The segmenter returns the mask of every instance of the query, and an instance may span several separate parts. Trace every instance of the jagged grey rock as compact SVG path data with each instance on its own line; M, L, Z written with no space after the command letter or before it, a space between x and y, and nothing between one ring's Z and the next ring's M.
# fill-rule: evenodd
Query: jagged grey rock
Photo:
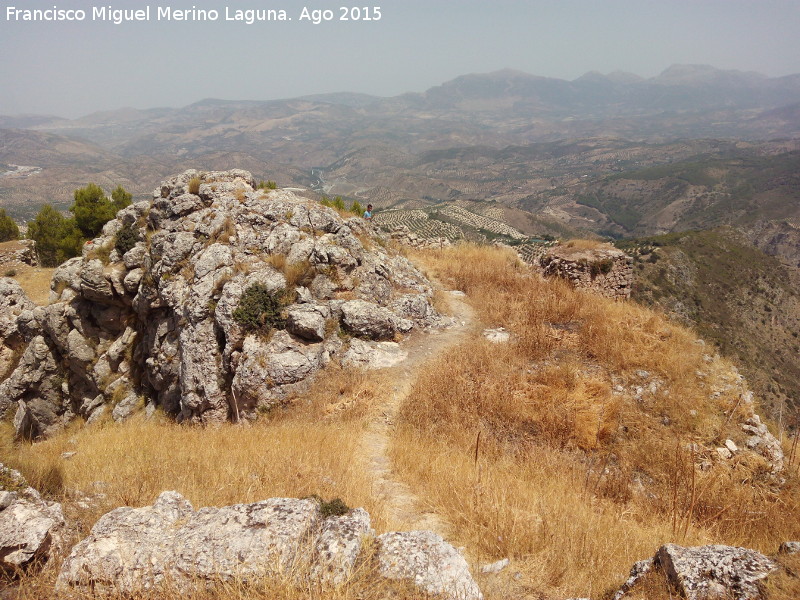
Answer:
M407 358L408 354L397 342L378 342L353 338L349 347L342 357L342 364L370 369L388 368L400 363Z
M24 330L18 323L19 316L24 312L31 312L35 306L27 297L22 289L16 281L10 278L2 277L0 281L0 381L11 371L17 357L24 348L25 337Z
M483 336L491 342L496 343L507 343L510 339L510 333L502 327L498 328L491 328L483 330Z
M482 573L489 574L496 574L500 572L507 567L510 563L510 559L505 558L495 562L484 565L480 569Z
M653 558L649 559L638 561L632 566L627 580L615 594L612 600L620 600L645 576L653 569L655 562Z
M191 170L165 181L154 193L153 201L130 205L104 226L102 234L84 246L82 255L56 268L51 284L51 305L39 308L19 301L19 312L3 312L0 333L7 330L19 342L13 351L0 351L11 371L0 387L0 409L22 402L18 417L27 435L43 438L76 416L92 421L109 410L116 419L127 417L135 394L184 422L215 422L253 417L302 389L343 347L336 332L340 325L361 338L388 339L417 327L441 326L443 321L430 303L433 291L429 281L404 258L386 250L371 225L358 218L343 220L336 211L284 190L257 191L251 174L245 171L201 172ZM265 336L246 330L232 317L246 288L257 283L265 285L273 294L297 286L284 314L286 329ZM116 234L124 225L136 229L140 241L123 255L114 248ZM0 302L19 295L12 283L0 284ZM194 178L201 180L199 192L191 194L189 182Z
M758 552L743 548L720 545L713 545L694 547L684 547L673 544L667 544L658 549L654 559L659 568L665 573L671 582L689 600L705 600L718 597L731 597L737 600L756 600L762 597L757 584L778 568L776 563Z
M216 508L208 507L195 512L189 502L176 492L163 492L152 507L135 508L123 507L104 515L92 528L90 536L76 545L61 567L56 586L58 591L73 589L103 593L133 593L163 585L186 591L204 581L224 581L251 576L282 576L288 574L320 518L318 504L312 500L275 498L255 503Z
M481 600L483 595L471 575L466 561L457 550L438 535L429 531L388 532L377 538L378 548L376 557L380 574L388 579L407 580L427 593L451 600Z
M77 544L62 565L56 584L57 591L65 593L71 590L101 594L130 594L164 585L184 592L208 583L237 579L246 581L262 577L308 581L327 587L337 587L347 582L362 551L363 539L373 536L368 512L357 508L344 515L322 519L318 502L310 499L274 498L260 502L194 511L189 503L177 492L163 492L153 506L141 508L118 508L100 518L87 538ZM435 590L448 598L481 598L470 576L464 559L438 536L430 539L427 532L419 532L412 546L411 566L420 571L415 583L429 592ZM386 542L385 560L394 561L395 552L406 552L397 543ZM397 534L402 539L408 539L407 534Z
M0 471L6 479L15 483L20 491L3 491L0 500L0 569L15 574L37 566L47 561L63 542L62 537L65 526L64 515L60 504L46 501L32 488L26 487L20 474L0 464Z
M87 538L77 544L62 564L56 583L56 591L64 595L73 592L100 595L130 595L163 587L184 593L213 583L236 580L246 582L266 578L297 582L301 581L328 588L341 586L347 582L363 553L363 541L374 536L368 512L355 508L344 515L322 518L319 501L311 499L274 498L258 502L194 511L190 503L176 491L162 493L153 505L141 508L120 507L100 518ZM377 566L383 577L408 580L426 593L454 600L477 600L483 597L470 574L466 562L456 549L431 531L384 534L378 538Z
M325 336L326 320L330 315L330 311L327 307L310 304L305 304L294 307L287 311L287 320L286 329L291 333L302 338L313 342L322 341Z
M349 332L355 335L380 340L392 339L396 332L409 332L414 324L409 320L400 318L388 309L363 300L353 300L344 303L341 307L342 315L342 322Z
M750 435L746 440L745 445L765 458L769 462L773 472L778 472L783 470L784 464L784 454L780 442L773 436L757 414L752 414L741 426L742 430Z
M47 434L62 425L62 418L66 411L63 401L61 388L62 380L57 358L54 351L43 336L36 336L29 344L15 369L7 379L0 384L0 412L6 411L11 403L16 402L18 406L15 418L15 431L17 436L30 439Z
M311 569L311 578L325 586L337 587L347 582L351 575L362 549L363 539L374 536L374 532L371 528L369 515L363 508L352 509L347 515L328 517L323 523L321 531L314 548L313 565Z
M139 590L147 590L164 583L168 568L167 561L171 554L171 539L178 524L192 515L192 505L176 492L163 492L152 507L135 508L125 507L117 508L100 518L92 528L90 535L75 546L62 564L56 584L56 591L67 591L73 588L95 591L99 594L128 593Z
M800 553L800 541L788 541L782 543L779 548L779 554L795 554Z

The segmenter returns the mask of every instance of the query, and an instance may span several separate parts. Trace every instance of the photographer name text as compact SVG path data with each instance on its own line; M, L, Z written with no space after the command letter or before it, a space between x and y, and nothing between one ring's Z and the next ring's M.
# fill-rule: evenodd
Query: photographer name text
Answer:
M11 22L102 22L116 25L154 21L175 22L229 22L250 25L265 22L285 22L294 20L317 25L328 22L339 21L362 22L376 22L381 20L382 15L380 6L340 6L333 8L304 7L299 11L288 11L284 9L270 9L264 8L250 9L232 8L227 6L211 9L193 7L189 9L177 9L170 6L147 6L135 9L118 9L110 6L94 6L88 9L61 8L57 6L46 9L30 9L7 6L5 10L5 20Z

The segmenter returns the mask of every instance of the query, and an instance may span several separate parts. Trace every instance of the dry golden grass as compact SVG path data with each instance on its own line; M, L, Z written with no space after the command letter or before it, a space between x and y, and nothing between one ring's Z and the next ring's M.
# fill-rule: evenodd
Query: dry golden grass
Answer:
M304 418L264 420L249 426L225 425L214 427L177 427L168 420L138 418L124 425L108 424L71 430L41 443L1 447L2 461L21 470L32 483L41 486L49 469L61 467L64 490L80 490L85 493L103 492L106 496L101 509L123 505L136 506L151 504L161 491L175 489L191 501L195 507L216 506L255 501L277 496L300 497L316 494L325 499L340 497L350 506L364 506L379 523L382 507L376 506L362 475L351 466L361 425L357 420L331 419L314 422L313 427ZM70 451L77 452L70 460L61 460L61 454ZM3 430L3 440L10 439L9 431ZM47 491L57 491L49 484Z
M487 560L511 557L539 595L596 597L621 585L632 562L652 555L661 543L726 543L753 547L772 555L781 541L800 537L800 486L796 469L786 474L786 485L779 487L760 457L742 454L729 463L714 462L712 453L692 449L692 443L709 450L737 432L737 416L743 414L737 385L724 385L726 376L732 383L731 366L721 359L706 360L692 333L633 303L617 303L573 290L558 281L546 281L522 267L510 252L463 246L457 249L413 254L428 272L467 294L485 326L503 326L513 334L511 343L496 346L477 335L427 365L417 380L391 452L395 465L432 506L454 525L461 542ZM637 400L630 391L644 369L659 382L658 390ZM611 393L619 382L626 386L623 393ZM696 467L708 459L708 470Z
M265 259L266 262L284 274L287 283L287 287L293 288L299 285L309 285L311 281L317 273L314 267L306 260L290 263L285 255L277 253L269 255Z
M767 579L764 587L767 597L771 600L797 600L800 596L800 555L784 555L779 557L778 561L782 568L781 571Z
M576 251L603 248L612 248L613 246L609 243L598 240L584 239L571 239L561 244L561 248L572 249Z
M20 285L31 300L37 304L41 305L45 305L49 302L50 284L54 268L32 267L28 265L15 265L12 270L16 273L12 276ZM2 275L9 270L9 267L0 266L3 270L0 275Z

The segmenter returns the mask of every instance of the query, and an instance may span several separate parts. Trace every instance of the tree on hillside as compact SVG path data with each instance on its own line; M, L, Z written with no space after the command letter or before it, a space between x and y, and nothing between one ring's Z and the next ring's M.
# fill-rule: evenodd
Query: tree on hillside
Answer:
M3 242L11 240L15 240L19 238L19 229L15 222L11 217L7 215L4 209L0 209L0 242Z
M28 237L36 242L36 249L42 266L53 267L68 259L80 254L84 240L74 219L67 219L50 204L45 204L34 220L28 224Z
M74 202L69 210L74 216L75 222L84 237L91 239L97 236L101 231L104 224L114 218L117 210L111 200L106 197L102 189L94 183L90 183L85 187L74 191Z
M112 204L117 212L118 211L130 205L132 201L132 194L128 193L121 185L118 185L116 189L112 191Z

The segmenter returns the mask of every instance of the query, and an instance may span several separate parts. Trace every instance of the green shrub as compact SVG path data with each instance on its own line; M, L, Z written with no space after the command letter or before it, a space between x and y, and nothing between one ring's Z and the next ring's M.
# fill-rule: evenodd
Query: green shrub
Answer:
M112 191L112 204L116 212L128 206L132 203L132 194L129 193L119 184L116 189Z
M351 206L350 211L351 212L358 216L361 216L364 212L364 207L356 200L354 200Z
M69 211L74 215L75 221L83 236L90 239L96 237L101 231L104 225L116 215L117 210L112 202L105 195L102 189L94 183L90 183L85 187L74 191L74 202Z
M74 219L67 219L50 204L45 204L34 219L28 224L28 237L36 242L36 249L41 265L47 267L54 267L68 259L81 254L84 239Z
M138 228L132 225L124 225L118 232L115 237L115 248L123 255L134 247L140 239Z
M322 517L326 518L330 516L341 516L347 514L350 508L338 497L328 502L321 501L320 508Z
M0 242L19 239L19 229L15 222L11 217L7 215L4 209L0 209Z
M234 320L246 329L257 330L267 333L274 328L282 330L285 326L285 318L283 312L288 296L284 290L279 290L271 293L265 285L257 283L247 288L242 295L237 307L232 314Z
M326 501L317 494L312 494L303 499L312 499L317 501L320 505L320 511L323 519L332 516L341 516L346 514L351 510L344 501L337 497L330 501Z
M277 189L277 184L275 181L271 180L266 181L266 182L262 180L259 184L258 183L257 189L264 189L273 190Z

